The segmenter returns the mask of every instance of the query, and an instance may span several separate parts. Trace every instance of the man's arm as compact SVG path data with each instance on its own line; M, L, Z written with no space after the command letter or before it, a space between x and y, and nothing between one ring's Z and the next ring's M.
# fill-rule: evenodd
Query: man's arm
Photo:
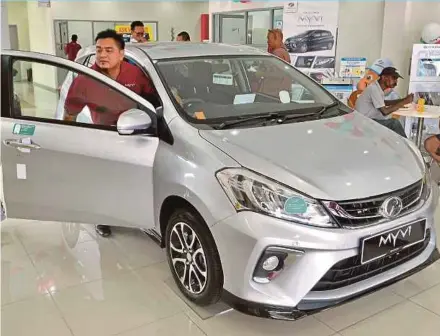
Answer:
M383 115L387 116L392 113L403 107L405 105L411 102L412 102L413 96L412 94L398 101L398 102L391 105L387 105L387 101L384 100L383 96L379 90L381 90L379 87L378 88L373 90L371 93L371 97L373 104L376 109L380 110Z
M64 106L65 110L64 121L76 121L77 116L83 109L87 105L86 95L85 84L81 75L74 79L69 89L65 102Z
M158 94L152 83L151 79L145 75L141 70L140 73L140 78L139 80L141 84L142 89L141 96L147 100L156 108L160 106L160 102Z
M403 101L405 99L396 99L394 100L385 100L385 106L392 106L397 104Z
M384 116L386 116L398 110L403 107L406 103L402 101L401 102L390 106L384 106L380 108L379 109Z

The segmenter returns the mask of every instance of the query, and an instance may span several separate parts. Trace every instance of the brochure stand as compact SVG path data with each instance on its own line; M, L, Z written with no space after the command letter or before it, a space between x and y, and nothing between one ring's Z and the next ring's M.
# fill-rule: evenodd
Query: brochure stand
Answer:
M440 45L436 44L414 44L411 62L409 92L414 94L414 102L417 103L418 99L421 98L425 99L425 105L440 106ZM435 119L426 119L424 126L424 138L430 135L440 133L439 126L439 120ZM417 126L417 118L411 118L407 117L405 121L405 132L409 138L414 138Z

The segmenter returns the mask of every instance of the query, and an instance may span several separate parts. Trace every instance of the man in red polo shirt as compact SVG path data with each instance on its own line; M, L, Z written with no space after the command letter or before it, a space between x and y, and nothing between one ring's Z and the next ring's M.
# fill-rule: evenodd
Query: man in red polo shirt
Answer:
M78 42L77 44L78 36L75 34L74 33L71 37L71 42L65 45L64 51L67 56L68 59L74 62L80 49L82 48L80 44Z
M116 125L118 118L123 112L136 107L136 103L105 85L85 75L80 75L75 78L70 87L65 102L65 115L64 119L68 121L76 121L77 116L81 113L85 106L89 108L91 115L94 124L105 125L109 126ZM120 83L146 99L156 106L158 105L158 95L149 78L136 66L124 61L124 53L125 43L122 36L118 34L113 30L107 30L99 33L95 39L96 45L96 60L92 68L104 74ZM111 232L110 227L105 225L98 225L96 228L97 233L104 237L110 236Z

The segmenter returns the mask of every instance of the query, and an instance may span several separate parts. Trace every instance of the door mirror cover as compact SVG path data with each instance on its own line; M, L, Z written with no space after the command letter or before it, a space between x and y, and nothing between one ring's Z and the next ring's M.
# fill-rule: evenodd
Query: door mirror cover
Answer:
M130 135L146 133L146 132L152 125L152 120L150 116L145 112L141 110L137 109L131 109L124 112L119 116L117 123L117 129L119 134L124 135Z

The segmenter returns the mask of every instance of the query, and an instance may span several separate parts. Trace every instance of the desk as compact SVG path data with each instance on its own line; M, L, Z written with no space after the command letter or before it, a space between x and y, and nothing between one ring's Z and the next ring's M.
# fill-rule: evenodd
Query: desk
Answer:
M424 122L424 118L435 119L440 119L440 106L429 106L425 105L425 111L422 113L418 113L414 104L407 108L403 108L398 110L393 113L395 115L401 116L418 118L417 124L416 139L416 143L419 148L421 147L422 138Z

